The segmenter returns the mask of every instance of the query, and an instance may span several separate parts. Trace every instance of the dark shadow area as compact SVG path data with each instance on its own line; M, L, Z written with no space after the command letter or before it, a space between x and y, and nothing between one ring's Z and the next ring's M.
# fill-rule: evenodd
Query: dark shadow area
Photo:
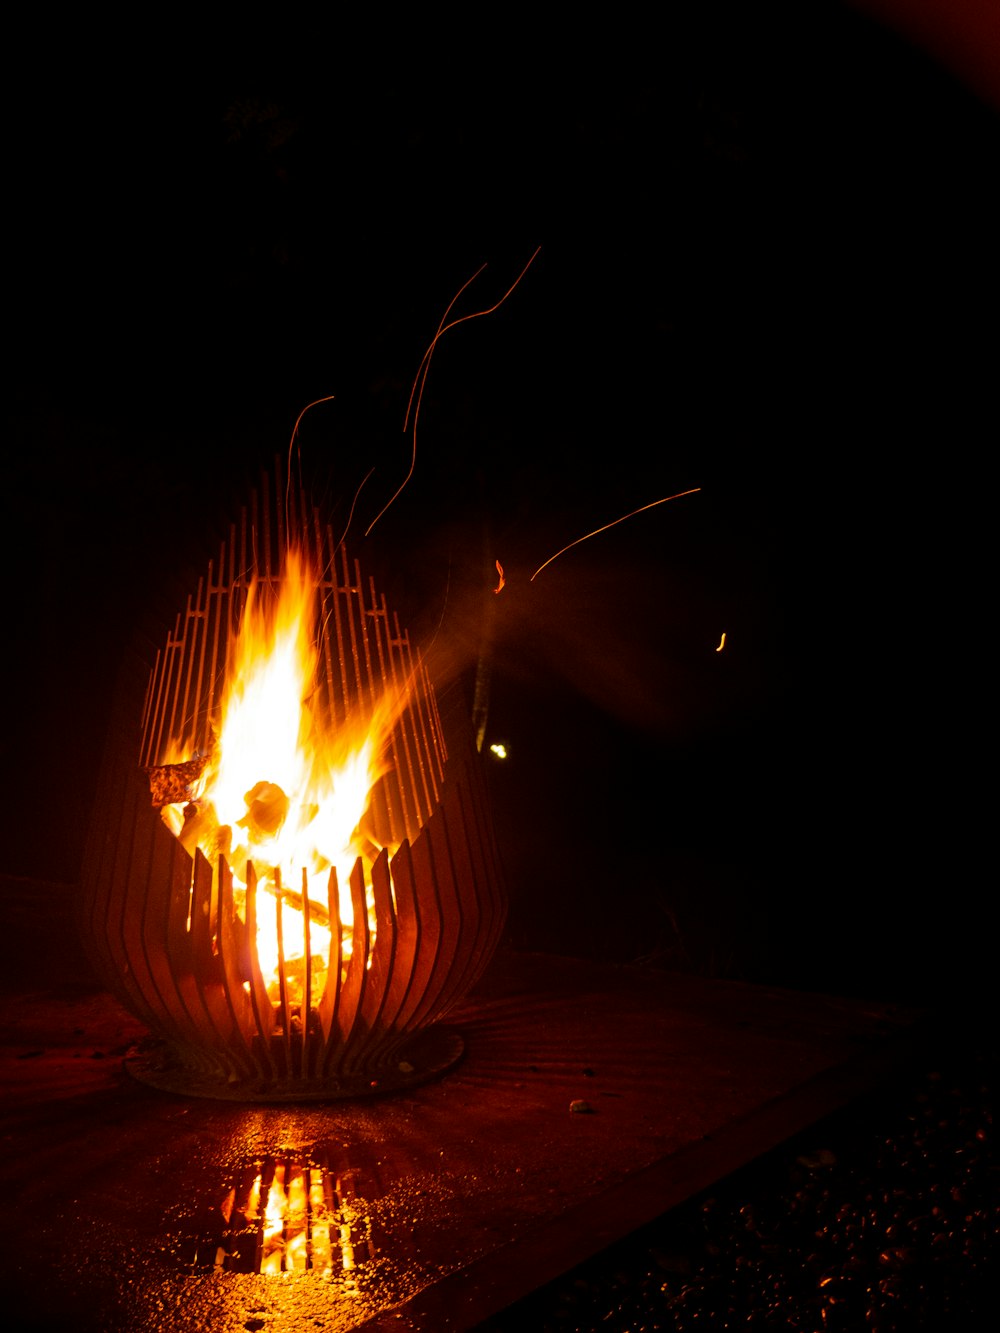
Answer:
M983 802L970 742L980 732L984 463L995 357L985 316L997 306L997 114L915 49L838 5L789 16L781 7L680 26L652 50L637 33L584 36L589 58L557 59L542 41L435 78L375 79L362 103L347 84L282 62L192 72L182 97L171 80L114 78L39 90L20 111L21 209L8 247L10 351L4 491L8 616L3 857L9 874L76 880L117 661L136 628L166 618L211 554L211 540L311 400L337 394L306 417L299 440L302 471L339 524L357 500L349 541L471 706L477 669L490 675L487 739L509 747L491 775L511 894L510 938L518 946L802 987L907 998L982 997L988 961L975 895ZM422 404L416 465L408 488L364 538L410 467L411 438L401 432L412 380L449 300L487 262L455 314L494 305L540 243L539 257L501 310L449 332L438 347ZM696 486L700 493L643 513L531 573L568 542L656 499Z

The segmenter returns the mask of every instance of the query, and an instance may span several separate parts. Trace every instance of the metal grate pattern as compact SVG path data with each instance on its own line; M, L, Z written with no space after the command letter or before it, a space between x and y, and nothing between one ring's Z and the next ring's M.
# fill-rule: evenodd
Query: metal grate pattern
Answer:
M424 1082L454 1062L463 1050L459 1034L434 1026L481 975L499 940L506 909L478 754L464 736L450 760L433 690L418 655L374 588L297 491L281 506L264 490L243 513L155 660L142 711L137 761L129 726L110 741L83 873L83 930L95 963L107 985L161 1040L129 1063L136 1077L175 1092L245 1100L304 1100L356 1095ZM360 857L343 887L334 868L310 901L308 880L264 894L250 863L242 915L234 900L232 871L223 855L213 866L197 849L192 858L154 810L144 770L157 763L168 740L182 736L189 753L209 749L229 654L252 580L281 581L281 552L288 539L305 544L314 564L322 608L320 706L328 726L337 726L388 688L407 688L407 703L390 737L391 770L376 784L368 817L377 842L399 847L392 857L383 849L367 873ZM278 999L268 992L257 954L257 919L273 912L279 945ZM312 916L329 918L330 939L323 995L312 994ZM286 958L304 953L298 999L292 1000ZM341 924L341 888L353 904L353 925ZM293 915L285 905L291 897L305 909Z
M391 740L391 774L377 787L374 805L377 837L385 844L415 837L439 801L447 753L434 695L418 653L370 579L364 581L358 561L352 561L300 489L292 489L283 504L276 500L266 477L221 548L157 655L145 701L139 764L147 768L161 762L167 742L183 738L188 754L209 752L230 657L252 581L276 587L281 581L287 542L304 551L317 575L317 591L323 606L318 645L323 668L314 706L331 732L346 723L355 711L369 711L386 691L407 692L406 710Z

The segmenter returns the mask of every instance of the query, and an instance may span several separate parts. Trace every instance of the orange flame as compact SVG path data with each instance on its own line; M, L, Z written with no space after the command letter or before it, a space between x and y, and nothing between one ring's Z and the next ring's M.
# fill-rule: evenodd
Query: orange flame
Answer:
M318 703L317 578L303 555L289 550L279 589L254 581L229 656L217 741L206 771L193 818L178 806L166 807L163 814L190 852L197 845L211 861L223 853L234 873L235 898L241 908L246 863L253 863L260 889L276 894L279 886L311 885L318 910L310 910L310 938L314 967L323 968L329 952L330 934L321 923L326 919L325 894L331 866L337 871L344 958L349 957L353 914L348 878L359 854L371 862L380 850L360 832L373 786L387 769L386 748L404 699L386 695L364 716L335 730L329 727ZM276 985L278 961L275 914L258 910L257 954L266 980ZM289 939L303 939L303 929L285 926L285 955L289 959ZM282 890L283 911L297 911L288 894ZM313 993L318 999L322 988L314 983Z

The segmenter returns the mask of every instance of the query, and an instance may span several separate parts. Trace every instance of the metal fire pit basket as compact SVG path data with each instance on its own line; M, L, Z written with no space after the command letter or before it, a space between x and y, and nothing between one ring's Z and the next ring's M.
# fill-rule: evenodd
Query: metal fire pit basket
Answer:
M127 1062L134 1076L159 1088L190 1095L253 1101L326 1100L419 1085L454 1064L464 1049L458 1032L435 1025L477 981L497 946L506 911L479 757L465 736L448 752L432 685L399 622L298 491L281 504L269 501L266 483L231 531L154 664L142 708L129 709L127 687L119 699L122 717L109 739L84 866L81 931L100 976L125 1007L147 1024L157 1038ZM376 784L365 825L376 845L400 845L391 860L383 849L367 876L359 857L349 878L353 917L349 960L342 942L339 887L335 870L321 892L332 930L325 991L319 1000L311 994L311 927L307 903L298 943L306 950L301 1004L292 1005L286 972L290 919L279 896L258 892L253 866L248 866L245 920L234 906L232 872L223 856L212 866L198 850L192 858L154 810L145 770L156 764L167 739L183 734L207 752L230 652L253 577L278 584L289 539L307 550L318 577L322 676L313 704L333 728L391 688L409 684L408 700L390 741L391 770ZM270 999L257 957L256 919L263 911L275 912L279 943L279 999ZM365 888L374 895L375 939L369 927Z

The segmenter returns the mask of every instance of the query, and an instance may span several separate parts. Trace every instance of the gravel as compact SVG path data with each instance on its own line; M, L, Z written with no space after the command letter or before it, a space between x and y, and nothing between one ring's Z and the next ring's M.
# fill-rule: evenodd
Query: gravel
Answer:
M518 1329L636 1333L757 1327L815 1333L820 1330L971 1330L992 1326L992 1276L996 1254L998 1199L992 1149L992 1106L998 1063L991 1037L949 1034L949 1041L889 1087L848 1106L691 1201L484 1324L483 1333Z

